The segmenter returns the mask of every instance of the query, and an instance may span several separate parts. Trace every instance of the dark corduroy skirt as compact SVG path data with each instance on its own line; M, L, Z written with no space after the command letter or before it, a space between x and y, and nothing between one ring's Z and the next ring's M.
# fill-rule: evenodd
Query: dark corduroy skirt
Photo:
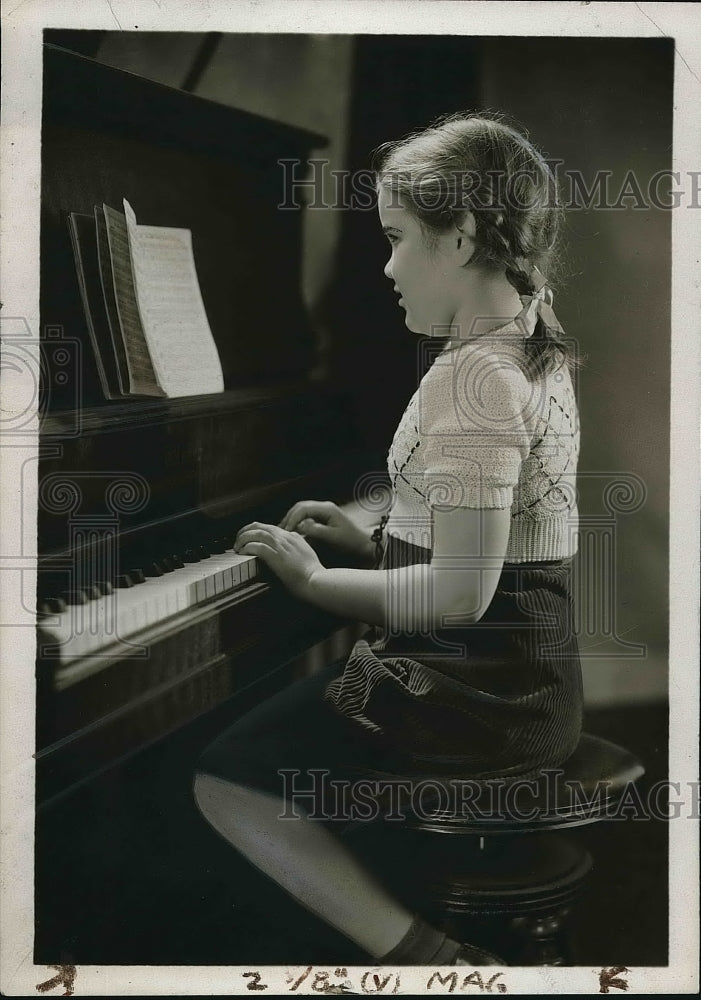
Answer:
M386 777L419 779L428 774L472 778L505 775L527 775L561 764L575 750L581 730L582 700L581 668L573 624L570 559L547 563L505 564L490 608L477 624L447 628L429 636L376 634L357 643L347 661L334 663L317 675L295 683L241 718L204 752L198 770L281 797L281 813L292 804L321 820L349 820L348 789L357 808L350 820L376 818L393 801ZM429 553L390 538L383 567L427 561Z

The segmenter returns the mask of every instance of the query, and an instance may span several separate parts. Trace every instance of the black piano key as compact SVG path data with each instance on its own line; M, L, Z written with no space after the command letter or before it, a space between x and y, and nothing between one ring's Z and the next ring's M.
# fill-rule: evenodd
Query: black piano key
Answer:
M163 573L168 573L173 572L176 568L175 562L172 556L161 556L158 561L158 565L162 568Z
M209 547L212 554L220 554L225 552L227 548L226 539L218 538L213 540Z
M107 580L103 580L98 582L96 586L97 586L102 596L106 596L113 593L114 588L112 582Z
M197 550L192 549L188 549L183 552L182 557L185 563L192 563L200 561L202 557Z
M135 585L145 582L145 576L144 571L140 568L134 568L129 570L127 574Z
M119 574L116 579L116 586L119 588L129 588L134 586L134 583L131 578L128 574Z
M66 601L60 597L51 597L40 600L38 611L42 614L57 614L65 612L67 608Z
M37 594L44 598L44 594L50 597L55 597L61 594L65 589L71 589L74 579L69 569L59 570L47 569L39 566L37 576Z
M154 561L146 565L144 572L145 577L160 577L164 575L164 570L159 562Z
M67 604L76 605L83 605L88 603L89 598L85 590L74 589L63 591L61 595Z
M172 565L174 569L179 569L183 568L185 564L183 559L179 554L174 554L169 557L169 560Z

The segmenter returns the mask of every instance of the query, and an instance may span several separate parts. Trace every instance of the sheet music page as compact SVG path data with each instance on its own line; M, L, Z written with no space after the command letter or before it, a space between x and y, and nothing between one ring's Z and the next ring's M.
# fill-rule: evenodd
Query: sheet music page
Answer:
M124 341L129 375L129 391L136 394L159 396L166 395L156 376L140 319L135 293L127 226L124 216L107 205L103 205L111 259L115 294L120 324Z
M137 301L143 329L151 354L159 383L170 397L222 392L224 387L221 364L202 299L193 256L191 232L187 229L139 225L130 204L124 199L125 213Z
M96 234L93 216L71 212L68 217L68 226L75 259L77 280L85 314L87 328L103 393L106 399L119 398L123 395L117 372L117 361L112 348L112 341L108 326L107 313L99 293L101 289Z
M120 391L124 395L130 395L130 382L126 351L116 300L110 250L105 216L102 206L94 205L94 217L97 248L97 260L101 290L107 317L111 341L116 361Z

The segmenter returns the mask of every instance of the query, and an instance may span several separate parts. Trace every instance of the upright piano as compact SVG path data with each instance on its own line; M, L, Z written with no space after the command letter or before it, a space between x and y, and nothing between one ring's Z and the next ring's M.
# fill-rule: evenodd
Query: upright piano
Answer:
M340 628L341 622L289 598L256 560L232 552L236 530L253 519L277 521L291 503L306 496L352 499L354 481L368 459L357 446L349 402L318 376L316 340L301 297L302 211L277 208L286 196L280 159L297 159L299 178L312 149L323 148L324 137L160 85L55 46L44 45L41 244L42 387L38 517L37 798L44 804L198 717ZM224 371L224 392L176 399L137 398L104 400L79 296L66 219L69 212L90 213L103 202L118 208L125 197L144 223L191 228L200 287Z

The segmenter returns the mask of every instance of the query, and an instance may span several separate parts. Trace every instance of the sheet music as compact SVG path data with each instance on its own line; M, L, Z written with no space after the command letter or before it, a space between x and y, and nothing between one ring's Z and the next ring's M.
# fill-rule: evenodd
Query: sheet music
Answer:
M106 399L122 398L123 394L118 374L117 361L112 345L112 339L109 327L100 278L96 229L94 216L70 212L67 222L76 263L76 271L80 293L83 304L88 332L103 393Z
M102 206L94 205L95 230L97 245L97 256L101 288L106 311L111 341L117 365L117 372L120 390L123 395L130 395L130 383L126 352L116 301L109 243L105 216Z
M139 225L130 204L124 200L126 222L139 315L159 383L169 397L222 392L224 387L221 363L209 324L200 291L192 249L191 231L187 229Z
M130 254L130 247L125 218L107 205L103 205L111 259L116 301L120 324L125 344L129 378L129 391L136 394L162 396L166 394L156 375L144 334L137 304Z

